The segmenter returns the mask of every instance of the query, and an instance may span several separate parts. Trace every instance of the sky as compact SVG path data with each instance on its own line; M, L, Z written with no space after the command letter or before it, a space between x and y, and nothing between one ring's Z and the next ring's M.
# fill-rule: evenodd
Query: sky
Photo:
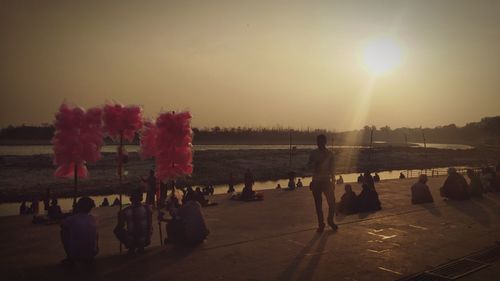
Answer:
M189 110L193 113L193 125L199 127L224 126L253 126L333 129L339 131L359 128L365 125L400 127L431 127L453 123L460 126L487 116L500 115L500 1L423 0L419 1L258 1L127 1L0 1L0 128L10 125L51 123L60 104L66 102L87 108L113 102L143 105L145 117L155 118L159 112ZM398 44L401 54L401 62L385 75L375 75L367 69L362 57L363 49L379 38L389 38Z

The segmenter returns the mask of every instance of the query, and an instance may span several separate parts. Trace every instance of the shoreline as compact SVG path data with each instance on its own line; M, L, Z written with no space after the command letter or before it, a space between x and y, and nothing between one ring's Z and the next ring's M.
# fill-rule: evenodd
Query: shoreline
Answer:
M466 150L458 150L388 147L370 149L362 148L334 149L337 174L358 173L367 169L372 172L398 170L415 170L454 166L469 166L478 167L486 165L496 165L500 160L500 148L477 148ZM229 173L233 172L235 185L243 183L243 173L248 168L253 171L256 181L271 181L286 178L290 171L295 171L298 177L306 177L311 175L306 166L310 149L298 149L293 151L291 166L289 151L280 149L272 150L211 150L195 152L193 161L194 165L194 174L185 181L193 185L203 185L209 182L214 185L227 184ZM71 197L73 193L73 181L69 179L58 179L53 176L55 169L52 163L52 155L33 155L31 156L0 156L0 203L15 202L35 196L42 197L47 188L51 189L52 197ZM103 153L102 158L96 163L87 165L89 172L89 177L78 182L79 196L88 195L102 195L117 194L120 190L124 193L141 185L139 177L147 175L149 169L153 167L154 163L151 159L141 160L138 153L129 153L129 161L125 166L125 170L129 172L120 188L116 174L116 155L112 153Z

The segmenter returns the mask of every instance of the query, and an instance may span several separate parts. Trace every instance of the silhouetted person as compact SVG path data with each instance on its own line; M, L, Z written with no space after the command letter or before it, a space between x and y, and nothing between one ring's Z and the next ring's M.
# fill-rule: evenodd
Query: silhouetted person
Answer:
M50 188L47 188L46 191L45 197L43 198L44 208L45 211L48 211L50 206L51 194Z
M288 190L295 190L296 186L295 179L295 175L294 173L290 173L289 177L288 186Z
M233 174L231 171L229 178L228 187L229 185L227 193L231 193L235 192L234 185L234 181Z
M299 178L297 182L297 188L302 188L303 186L303 184L300 178Z
M282 188L280 184L278 183L276 187L274 188L277 189L281 189Z
M365 171L364 175L363 176L363 183L368 185L370 188L375 189L375 187L374 180L369 171Z
M27 201L23 200L19 208L19 213L20 215L24 215L28 213L28 209L26 205L26 202Z
M196 201L190 200L180 207L171 211L172 219L167 219L163 218L163 213L159 213L159 220L167 222L166 228L167 236L166 243L182 244L191 246L196 245L204 241L208 235L209 231L206 225L204 217L201 210L201 205Z
M357 179L357 183L363 183L363 176L364 175L360 174Z
M362 186L362 190L360 194L358 196L358 208L359 212L368 212L377 211L381 209L381 204L379 200L378 194L374 188L365 183Z
M155 205L156 184L156 179L153 168L152 170L151 168L149 175L147 179L142 178L142 181L146 183L147 184L146 197L146 204L153 206Z
M401 172L400 171L399 179L404 179L407 177Z
M191 186L188 186L186 189L186 191L183 197L183 202L185 202L191 200L197 200L197 195L195 191L193 190Z
M244 187L241 194L241 199L244 200L253 200L255 197L255 191L253 191L254 177L252 173L249 169L247 169L244 176Z
M417 204L430 203L434 202L429 188L426 183L428 180L427 175L423 174L421 174L418 179L418 182L414 184L411 186L412 204Z
M448 176L440 190L442 198L444 197L455 200L464 200L469 199L468 189L468 185L465 179L462 175L457 172L455 168L448 168Z
M207 201L209 200L205 199L204 194L198 186L195 190L195 195L193 199L190 199L192 200L194 199L196 201L202 206L206 205L209 202Z
M58 221L62 219L63 218L63 214L61 208L58 204L58 200L56 199L52 199L51 203L48 210L48 216L49 220L54 221Z
M122 210L118 214L118 223L114 230L114 234L119 240L129 251L129 253L142 252L146 246L150 245L152 232L152 207L148 204L142 204L143 196L141 190L137 189L130 194L131 205Z
M344 182L344 180L342 176L340 174L338 181L337 179L336 184L343 184Z
M339 206L339 212L346 215L353 214L358 212L358 199L356 193L352 191L352 187L350 184L346 184L345 187L345 193L342 195L341 200Z
M30 213L34 214L35 216L39 214L39 201L37 196L35 196L34 198L33 196L32 202L30 208Z
M483 189L481 181L478 175L471 169L467 169L467 175L470 180L470 186L469 184L470 190L469 188L469 193L471 197L481 197L483 192Z
M215 190L214 189L213 184L210 182L209 181L208 188L208 194L206 195L213 195Z
M498 185L496 177L496 174L491 167L486 167L482 169L481 178L482 185L483 187L483 191L486 192L498 191Z
M117 196L113 202L112 206L120 206L120 201L118 197Z
M71 265L77 262L91 263L98 252L98 237L96 220L90 213L91 209L95 206L94 201L88 197L82 197L77 201L74 211L74 215L67 217L61 224L61 238L67 258L61 262L65 265Z
M375 173L374 177L373 178L374 182L380 182L380 175L379 177L378 173Z
M318 232L322 232L325 226L322 207L322 195L325 195L329 208L328 213L327 222L334 231L338 228L334 221L335 202L334 189L333 191L335 178L334 171L334 157L332 152L326 148L327 139L325 135L321 134L316 139L318 148L312 151L309 158L308 167L313 170L313 175L311 185L311 189L313 194L315 205L318 222Z
M104 198L102 204L101 202L101 207L108 207L110 205L108 199L106 198Z

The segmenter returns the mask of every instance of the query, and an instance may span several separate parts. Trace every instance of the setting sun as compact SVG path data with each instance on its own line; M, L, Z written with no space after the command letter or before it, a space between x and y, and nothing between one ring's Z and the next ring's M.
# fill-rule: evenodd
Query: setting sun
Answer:
M366 67L372 74L377 75L381 75L393 70L395 68L401 63L402 58L402 54L400 46L393 40L388 38L382 38L371 41L363 48L363 61Z

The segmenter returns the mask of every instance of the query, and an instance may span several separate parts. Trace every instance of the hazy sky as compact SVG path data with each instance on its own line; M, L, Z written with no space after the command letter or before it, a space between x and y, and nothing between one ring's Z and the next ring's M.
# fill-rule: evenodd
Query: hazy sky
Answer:
M500 1L422 1L207 1L31 1L0 1L0 125L52 122L55 111L63 100L87 107L114 100L127 104L143 104L146 116L153 117L162 110L192 110L194 126L272 126L276 125L344 130L364 124L417 127L455 123L459 126L485 116L500 115ZM404 60L396 69L384 76L373 78L360 59L362 50L370 41L382 37L392 37L401 47Z

